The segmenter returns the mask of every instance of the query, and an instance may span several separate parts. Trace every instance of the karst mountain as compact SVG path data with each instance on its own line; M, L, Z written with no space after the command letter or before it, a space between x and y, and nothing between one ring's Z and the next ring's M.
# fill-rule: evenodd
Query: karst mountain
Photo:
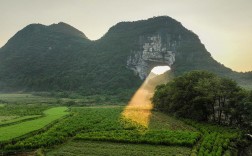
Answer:
M47 26L40 24L30 24L15 34L0 50L0 90L5 91L77 91L86 94L105 93L114 94L121 91L136 90L148 75L153 67L162 65L166 65L170 66L171 70L170 74L177 76L192 70L205 70L213 72L219 75L232 78L237 81L241 85L252 89L252 75L250 72L246 73L239 73L231 70L215 60L207 50L196 34L186 28L179 22L167 16L161 16L148 19L131 22L121 22L111 27L105 35L99 39L94 41L90 40L85 34L73 27L63 22Z

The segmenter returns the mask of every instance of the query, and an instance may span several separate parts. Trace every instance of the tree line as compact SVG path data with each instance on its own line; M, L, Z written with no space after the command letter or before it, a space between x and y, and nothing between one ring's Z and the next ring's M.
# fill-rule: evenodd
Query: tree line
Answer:
M188 118L199 121L212 122L219 124L225 125L245 127L251 127L252 121L252 91L249 91L242 88L232 79L220 77L212 73L205 71L192 71L174 79L174 80L162 85L157 86L152 100L155 109L174 115L179 117Z

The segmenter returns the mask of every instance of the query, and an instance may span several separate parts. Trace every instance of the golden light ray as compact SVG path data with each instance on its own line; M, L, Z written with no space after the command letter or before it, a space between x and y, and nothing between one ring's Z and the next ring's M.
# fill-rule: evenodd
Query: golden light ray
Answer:
M154 67L151 72L157 75L163 74L164 73L169 70L170 70L170 67L168 66L156 66L158 67Z
M149 124L151 115L152 114L151 112L153 108L153 106L150 99L153 95L155 87L158 83L158 82L152 83L149 82L153 79L153 73L150 73L149 75L141 86L136 92L122 113L122 115L124 119L132 121L138 124L147 128ZM168 67L166 71L170 69Z
M147 90L143 89L141 86L132 98L128 105L126 107L122 114L124 117L125 118L137 123L145 127L148 127L149 121L151 115L151 111L153 107L149 99L151 98L152 94Z

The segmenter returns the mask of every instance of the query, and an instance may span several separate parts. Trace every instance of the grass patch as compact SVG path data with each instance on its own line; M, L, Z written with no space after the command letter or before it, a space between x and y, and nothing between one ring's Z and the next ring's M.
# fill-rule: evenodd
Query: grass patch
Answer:
M193 127L191 126L186 124L182 121L174 118L175 117L172 117L160 112L152 111L151 117L150 120L149 129L152 130L163 130L180 131L198 131Z
M0 128L0 141L4 141L9 140L14 138L19 137L33 131L38 130L49 124L54 121L68 114L68 112L66 112L67 108L68 107L54 107L56 108L51 108L45 111L44 110L45 117L40 118L35 120L27 121L21 123Z
M55 98L45 97L39 96L35 96L31 94L0 94L0 98L2 102L3 101L7 103L14 104L32 104L36 103L37 104L50 103L54 103L58 100Z
M174 155L188 156L190 155L191 149L186 147L164 146L145 145L135 144L115 143L107 142L103 142L81 141L72 141L67 143L52 151L50 151L45 155L50 156L72 156L81 155L85 156L87 155L98 156L103 155L116 156L120 155L127 156L151 156L156 155L161 156Z
M17 118L19 117L17 116L0 116L0 126L1 124L1 123L5 122L16 119Z
M41 115L32 115L28 116L24 116L20 117L14 116L0 116L0 126L3 126L12 124L24 121L30 120L41 117Z

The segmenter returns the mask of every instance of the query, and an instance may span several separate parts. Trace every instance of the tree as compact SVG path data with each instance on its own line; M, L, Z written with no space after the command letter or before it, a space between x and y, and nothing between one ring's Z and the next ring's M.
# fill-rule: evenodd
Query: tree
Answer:
M239 125L240 126L247 125L251 124L252 118L252 91L249 92L245 90L238 86L236 82L230 79L226 78L222 78L212 73L205 71L194 71L187 73L182 76L178 77L164 85L161 85L157 87L152 100L154 108L179 117L189 118L200 121L208 121L215 122L219 124Z
M198 120L207 120L209 115L211 114L211 107L209 107L209 104L212 103L211 99L205 90L205 86L201 85L206 81L212 80L215 76L214 74L204 71L193 71L175 79L167 84L157 88L153 98L153 101L155 108L159 109L159 106L162 106L162 108L166 108L168 112L173 112L173 114L182 117L192 118ZM197 84L202 84L200 85Z

